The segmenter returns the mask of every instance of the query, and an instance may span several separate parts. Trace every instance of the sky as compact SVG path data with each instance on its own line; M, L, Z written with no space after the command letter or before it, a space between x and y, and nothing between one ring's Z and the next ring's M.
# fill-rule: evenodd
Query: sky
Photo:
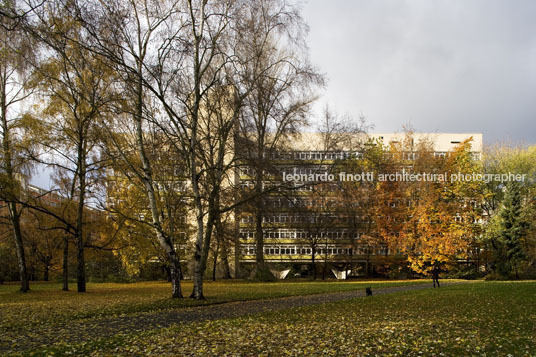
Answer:
M484 143L508 142L536 145L536 1L527 0L309 0L301 3L302 14L310 29L308 40L310 59L327 78L327 84L315 108L317 118L326 104L337 113L357 118L362 114L374 127L373 132L399 132L405 126L421 132L483 133ZM34 176L33 183L45 188L50 187L49 170L45 170Z
M536 144L536 1L524 0L309 0L301 4L302 14L310 29L308 40L311 61L327 78L328 83L315 110L318 115L326 104L340 114L347 114L356 118L362 113L374 127L373 132L396 132L407 126L421 132L483 133L484 143L509 142L529 144Z

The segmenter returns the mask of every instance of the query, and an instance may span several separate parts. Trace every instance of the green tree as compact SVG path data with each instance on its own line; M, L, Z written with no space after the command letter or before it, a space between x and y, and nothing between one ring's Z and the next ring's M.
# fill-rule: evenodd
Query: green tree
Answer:
M486 249L484 255L493 271L500 276L506 277L510 275L517 275L512 266L508 261L503 233L505 232L505 221L503 215L507 206L511 206L514 201L521 200L521 205L518 210L518 219L528 224L523 234L520 238L520 245L512 251L516 257L519 253L514 250L521 249L526 259L526 268L533 266L536 258L536 240L535 225L530 223L534 221L535 211L534 191L536 183L533 178L536 173L536 146L523 147L502 144L491 147L485 148L483 155L483 169L486 174L512 174L527 175L525 180L514 183L514 187L510 187L511 183L506 185L500 181L492 180L485 184L485 190L482 206L488 218L484 225L482 240ZM517 265L518 273L521 273L522 265ZM511 197L507 199L507 195L515 196L519 193L520 197ZM511 237L506 239L510 241ZM513 240L510 244L514 244Z
M516 278L519 278L519 269L522 262L526 257L522 244L523 239L530 224L525 219L523 212L523 206L520 183L511 180L506 186L505 196L500 214L500 219L498 235L494 245L498 257L497 266L498 272L505 275L514 274Z

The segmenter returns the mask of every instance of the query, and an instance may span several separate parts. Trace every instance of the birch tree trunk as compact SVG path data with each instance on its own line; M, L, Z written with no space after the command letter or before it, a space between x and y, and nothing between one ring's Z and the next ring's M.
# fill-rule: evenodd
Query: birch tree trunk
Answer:
M7 100L7 84L8 76L7 69L2 65L0 69L0 111L2 130L3 165L5 170L7 191L7 203L9 214L9 219L12 225L13 231L13 237L16 249L18 266L21 285L20 289L23 293L29 291L29 284L23 240L20 224L20 213L17 207L14 197L17 193L16 187L17 183L13 169L13 162L10 131L7 115L7 109L8 105Z

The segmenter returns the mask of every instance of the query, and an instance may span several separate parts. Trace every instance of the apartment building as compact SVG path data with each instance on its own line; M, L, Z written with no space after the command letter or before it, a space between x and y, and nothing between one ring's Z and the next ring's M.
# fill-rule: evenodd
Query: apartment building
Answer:
M295 175L303 178L307 176L316 178L316 184L300 181L285 182L286 186L295 186L284 194L268 194L264 200L265 212L263 219L264 257L265 261L281 267L287 266L309 271L329 263L329 268L337 278L345 278L350 272L348 267L360 267L364 271L369 272L371 268L386 259L396 259L397 254L385 246L370 243L368 238L375 221L365 212L362 216L347 215L337 202L337 185L329 180L321 183L335 163L350 157L359 159L363 153L343 147L337 150L326 149L323 136L315 133L304 133L292 146L292 150L275 153L271 159L280 173L263 183L267 185L278 185L285 180L285 175ZM412 135L413 144L417 146L419 142L425 140L432 143L435 156L445 156L459 144L472 137L471 150L474 159L480 159L482 148L482 133L418 133ZM255 260L255 221L253 213L245 209L239 214L237 227L240 242L241 264L253 264ZM389 133L375 133L365 137L355 138L356 141L372 140L387 145L405 140L405 134ZM242 167L239 176L240 187L245 190L252 186L252 173L250 168ZM410 150L405 154L410 161L414 157L415 153Z

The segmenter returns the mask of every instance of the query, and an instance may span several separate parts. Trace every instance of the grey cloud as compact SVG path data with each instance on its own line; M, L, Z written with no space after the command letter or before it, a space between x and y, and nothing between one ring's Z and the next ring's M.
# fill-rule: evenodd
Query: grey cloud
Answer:
M377 0L345 1L341 0L329 1L313 0L303 5L304 16L310 26L309 43L312 61L328 75L329 81L324 98L335 110L357 116L362 112L375 126L377 131L396 131L409 122L419 131L459 132L482 132L487 143L507 138L532 143L536 142L536 55L536 1L475 0L467 1L397 1Z

